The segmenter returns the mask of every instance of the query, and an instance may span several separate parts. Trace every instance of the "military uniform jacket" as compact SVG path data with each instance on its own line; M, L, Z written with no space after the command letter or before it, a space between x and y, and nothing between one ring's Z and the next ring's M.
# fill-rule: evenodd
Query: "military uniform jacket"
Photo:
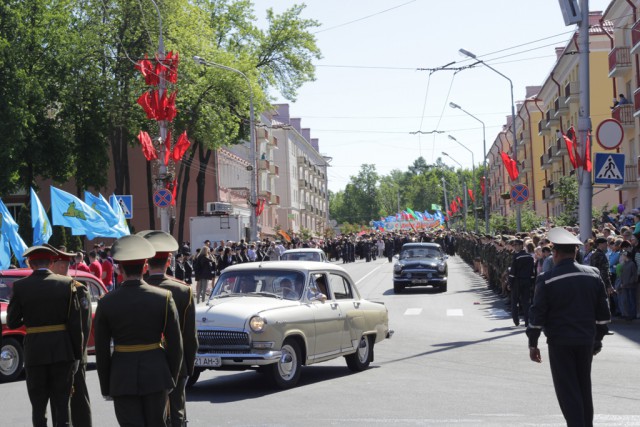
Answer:
M124 282L114 291L107 294L99 301L94 322L96 357L97 367L102 395L109 396L138 395L146 395L174 388L181 367L183 352L179 321L175 304L170 292L150 285L141 280L129 280ZM151 350L126 352L115 351L111 354L111 339L115 346L152 345L160 342L164 336L164 347Z
M74 284L79 303L83 335L82 348L82 356L81 363L86 364L87 362L87 347L89 338L91 333L92 321L92 309L90 292L84 284L74 280Z
M604 284L597 269L589 266L582 265L569 259L560 261L551 271L539 275L536 282L533 304L530 309L529 320L529 328L543 329L549 344L572 345L593 345L596 334L596 325L605 325L609 323L611 318L608 303L608 298Z
M50 332L28 333L24 339L24 355L26 367L50 364L61 362L70 362L81 359L82 351L83 335L80 306L72 279L68 277L55 274L47 269L40 269L34 271L29 277L15 281L13 288L13 294L7 312L7 327L14 329L24 325L28 328L58 325L65 325L66 330Z
M191 287L185 283L176 280L165 275L155 275L148 276L147 283L171 291L178 313L183 343L183 361L180 376L192 376L195 362L195 357L198 345L195 324L195 307L193 299L193 295Z
M535 278L535 274L534 259L532 255L523 250L513 255L511 267L509 274L509 279L510 283L517 281L529 281L531 285Z
M609 262L606 255L603 251L599 249L595 249L592 253L590 259L590 265L597 268L600 272L602 278L607 288L611 288L610 273L609 274L610 267Z

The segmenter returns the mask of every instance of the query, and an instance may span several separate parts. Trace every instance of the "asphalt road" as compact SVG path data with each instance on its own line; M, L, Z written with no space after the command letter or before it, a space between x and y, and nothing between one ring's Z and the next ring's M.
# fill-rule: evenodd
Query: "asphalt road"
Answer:
M304 368L299 385L292 390L278 391L271 389L259 374L251 371L227 373L205 371L195 386L188 391L188 415L191 426L427 426L435 425L504 426L563 426L564 422L554 394L545 345L541 338L542 365L528 360L527 342L523 326L515 327L504 309L505 305L467 265L455 257L449 259L449 288L446 294L423 288L412 288L397 296L392 291L392 264L382 259L368 263L361 261L344 265L358 283L358 287L365 298L385 302L389 310L391 328L395 330L394 337L375 346L375 362L369 370L355 374L348 370L343 358ZM603 351L594 360L592 376L596 426L640 426L640 320L631 324L615 322L610 327L616 334L605 338ZM3 426L30 426L30 407L24 381L0 384L0 411ZM88 386L91 394L95 426L116 426L113 407L100 396L96 372L93 368L88 374Z

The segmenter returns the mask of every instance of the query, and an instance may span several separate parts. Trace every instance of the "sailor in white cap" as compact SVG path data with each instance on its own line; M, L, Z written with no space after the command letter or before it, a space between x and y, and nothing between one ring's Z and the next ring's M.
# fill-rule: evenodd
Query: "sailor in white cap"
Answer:
M573 234L562 228L554 228L546 235L553 245L552 253L554 265L551 271L540 274L536 281L533 305L530 309L527 333L529 344L529 354L532 361L541 363L541 356L537 341L543 329L547 339L550 365L554 386L561 410L569 426L592 426L594 409L591 388L591 370L592 358L601 351L603 338L608 330L607 325L611 318L605 286L598 270L593 267L579 264L575 260L577 247L583 243Z

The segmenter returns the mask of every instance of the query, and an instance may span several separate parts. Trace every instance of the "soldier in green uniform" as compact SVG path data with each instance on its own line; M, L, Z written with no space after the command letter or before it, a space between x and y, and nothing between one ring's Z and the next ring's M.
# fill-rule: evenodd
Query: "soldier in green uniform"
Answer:
M113 400L117 420L120 425L133 426L164 426L166 422L166 410L168 393L175 388L182 362L183 350L178 314L171 292L145 283L142 278L147 259L154 257L156 252L153 246L141 236L132 235L119 238L112 246L112 256L118 263L124 280L115 291L107 294L99 301L95 319L95 342L97 367L102 395ZM112 355L111 348L112 339L114 346Z
M12 296L7 313L7 326L13 329L25 326L24 351L27 390L32 407L32 422L35 427L47 426L46 409L49 400L57 415L56 426L69 426L69 402L74 374L82 357L83 336L80 305L73 279L52 273L51 269L57 255L55 251L43 246L35 246L28 249L24 254L33 273L29 276L14 283Z
M72 426L83 426L92 427L92 422L90 400L86 382L87 349L87 345L90 334L92 321L92 310L90 293L86 286L78 281L74 280L74 284L80 305L83 334L82 357L78 368L73 378L73 384L70 402L71 416ZM75 257L76 253L68 253L60 249L57 249L50 245L45 244L43 245L55 251L57 255L53 263L52 271L63 276L69 276L68 272L71 259ZM53 404L52 407L52 417L55 426L57 418Z
M184 354L183 361L176 386L169 395L170 407L170 421L166 424L175 427L185 427L187 421L185 403L185 387L187 378L193 374L196 353L198 344L195 326L195 306L191 287L187 284L165 274L170 252L178 250L179 246L174 237L164 231L144 231L137 234L142 234L154 247L156 252L154 257L148 260L149 274L146 281L150 284L170 291L176 305L181 327Z

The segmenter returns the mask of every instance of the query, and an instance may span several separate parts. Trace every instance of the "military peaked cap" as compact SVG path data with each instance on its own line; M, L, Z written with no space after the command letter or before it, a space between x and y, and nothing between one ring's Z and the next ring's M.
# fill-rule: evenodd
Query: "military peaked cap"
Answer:
M121 262L145 260L154 257L156 253L154 246L146 239L138 235L129 235L120 238L114 243L111 250L113 259Z
M57 257L57 251L51 247L43 246L37 245L39 246L33 246L27 249L22 255L23 257L31 259L53 259Z
M177 251L179 247L179 244L173 236L166 232L158 230L145 230L136 234L143 237L151 243L155 249L157 253L163 252L167 253Z
M561 227L556 227L547 232L547 238L551 243L561 245L584 245L575 235Z

